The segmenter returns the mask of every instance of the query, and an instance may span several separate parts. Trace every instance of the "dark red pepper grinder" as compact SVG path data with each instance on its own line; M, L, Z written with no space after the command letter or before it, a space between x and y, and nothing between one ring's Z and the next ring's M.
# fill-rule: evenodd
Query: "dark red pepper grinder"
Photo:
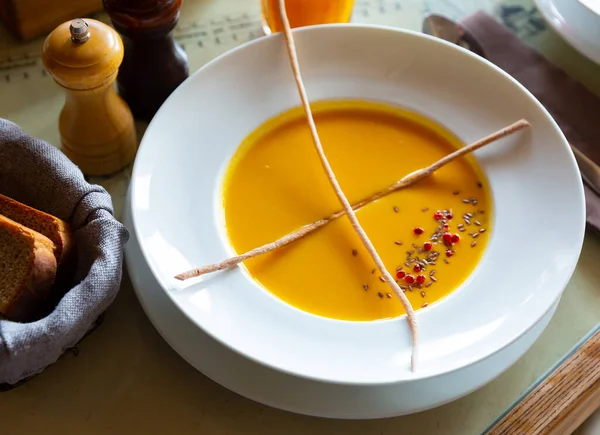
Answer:
M117 85L120 96L128 103L135 118L144 121L149 121L167 98L189 75L187 55L175 41L172 32L179 19L182 0L103 0L104 7L110 17L115 28L121 34L124 44L124 60L120 67L117 79Z

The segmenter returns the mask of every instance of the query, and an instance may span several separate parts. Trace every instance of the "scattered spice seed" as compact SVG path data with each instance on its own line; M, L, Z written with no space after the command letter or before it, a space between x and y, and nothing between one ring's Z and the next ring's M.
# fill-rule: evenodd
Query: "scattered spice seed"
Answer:
M404 277L405 281L409 284L413 284L415 282L415 278L411 275L409 274ZM409 288L410 290L410 287Z
M485 214L484 210L478 210L478 213L481 214Z
M418 235L423 234L424 231L423 228L419 227L415 227L413 230L414 233Z
M379 280L382 282L385 282L385 279L381 276L379 276Z
M434 282L430 281L426 283L425 286L426 288L430 287L433 283Z
M408 290L408 287L405 285L400 285L401 290L406 291Z
M378 296L381 298L383 298L383 294L380 292L378 292Z
M424 308L428 306L428 304L426 301L424 304L423 302L422 308Z
M413 287L409 285L408 287L408 291L412 292L413 291Z
M482 186L483 186L481 182L477 182L477 186L478 188L482 188Z
M472 202L468 199L463 199L462 202L466 204L468 204Z
M484 228L480 228L479 232L482 233L483 233L487 230Z
M426 207L424 208L422 208L421 210L422 212L426 212L430 209Z
M448 260L446 259L444 259L444 263L446 264L450 264Z
M426 297L426 293L423 291L421 291L420 294L424 299Z
M429 272L430 277L435 275L436 270L434 269L430 271L430 274Z
M396 277L399 279L405 278L406 274L404 271L400 270L396 273Z
M453 195L459 195L460 193L460 191L459 190L455 190L453 193Z
M479 235L479 233L473 233L471 235L473 238L477 238Z
M426 277L423 275L418 275L416 279L416 280L418 284L422 284L426 281Z
M398 207L396 206L394 206L393 209L395 213L398 213L399 211Z
M430 276L431 281L433 282L437 282L437 278L434 276Z
M472 205L476 206L478 203L477 199L473 199L471 202Z
M367 291L368 291L369 287L368 284L364 284L363 287L364 290Z
M471 244L471 247L475 247L477 244L476 240L475 242L474 240Z
M389 293L386 294L387 298L392 298L392 295Z
M481 226L481 223L479 221L475 220L474 223L475 225L480 226Z
M352 251L352 255L355 256L357 256L358 253L356 249L353 249Z
M409 257L412 256L413 252L414 254L414 250L411 250L407 251L407 254Z
M459 229L460 232L464 232L467 230L463 227L462 227L460 228Z
M458 224L457 227L460 228L464 228L464 224L460 223L462 224Z
M433 246L431 242L425 242L423 246L423 248L425 251L429 251L431 250Z
M371 273L374 274L376 270L375 268L373 269L372 269Z
M404 243L403 242L396 240L394 243L399 246L400 246Z
M411 263L407 261L407 262L404 263L404 266L409 267L410 267Z

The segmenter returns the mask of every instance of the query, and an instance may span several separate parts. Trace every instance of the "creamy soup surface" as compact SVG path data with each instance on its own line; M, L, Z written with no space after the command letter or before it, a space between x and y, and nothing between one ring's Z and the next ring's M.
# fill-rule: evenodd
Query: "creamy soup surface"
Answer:
M451 293L471 274L481 257L491 232L491 200L487 180L474 159L470 156L453 162L426 179L364 207L357 212L357 216L391 274L396 277L415 309L425 308ZM232 159L223 184L223 204L227 235L234 250L241 253L277 239L284 235L342 209L325 175L313 145L303 111L296 108L268 120L245 139ZM405 313L401 303L382 280L372 261L346 217L343 217L278 251L245 262L244 266L252 277L269 292L294 307L316 315L342 320L365 321L395 317ZM435 123L417 114L383 104L360 101L323 101L312 104L316 123L326 154L347 197L352 204L392 184L413 171L428 166L463 145L454 135Z

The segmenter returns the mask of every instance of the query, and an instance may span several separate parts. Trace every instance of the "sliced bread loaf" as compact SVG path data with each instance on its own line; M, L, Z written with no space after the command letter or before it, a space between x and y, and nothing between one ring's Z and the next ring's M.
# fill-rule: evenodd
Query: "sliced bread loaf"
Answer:
M37 232L1 215L0 217L0 314L11 320L18 321L28 321L35 318L44 307L44 303L54 281L57 270L57 264L55 256L55 245L50 239Z
M0 194L0 214L37 232L49 238L54 244L54 251L57 262L60 266L67 259L72 249L73 244L70 229L68 223L60 219L12 199L4 195Z

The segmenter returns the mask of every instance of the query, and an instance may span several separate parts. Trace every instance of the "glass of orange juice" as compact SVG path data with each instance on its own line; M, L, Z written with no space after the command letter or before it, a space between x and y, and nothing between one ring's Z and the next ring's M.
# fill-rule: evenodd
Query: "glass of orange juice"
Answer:
M354 0L285 0L286 10L290 24L292 28L318 24L345 23L349 22L351 17L354 4ZM268 34L282 31L283 29L280 18L280 13L278 4L280 0L261 0L262 17L264 33Z

